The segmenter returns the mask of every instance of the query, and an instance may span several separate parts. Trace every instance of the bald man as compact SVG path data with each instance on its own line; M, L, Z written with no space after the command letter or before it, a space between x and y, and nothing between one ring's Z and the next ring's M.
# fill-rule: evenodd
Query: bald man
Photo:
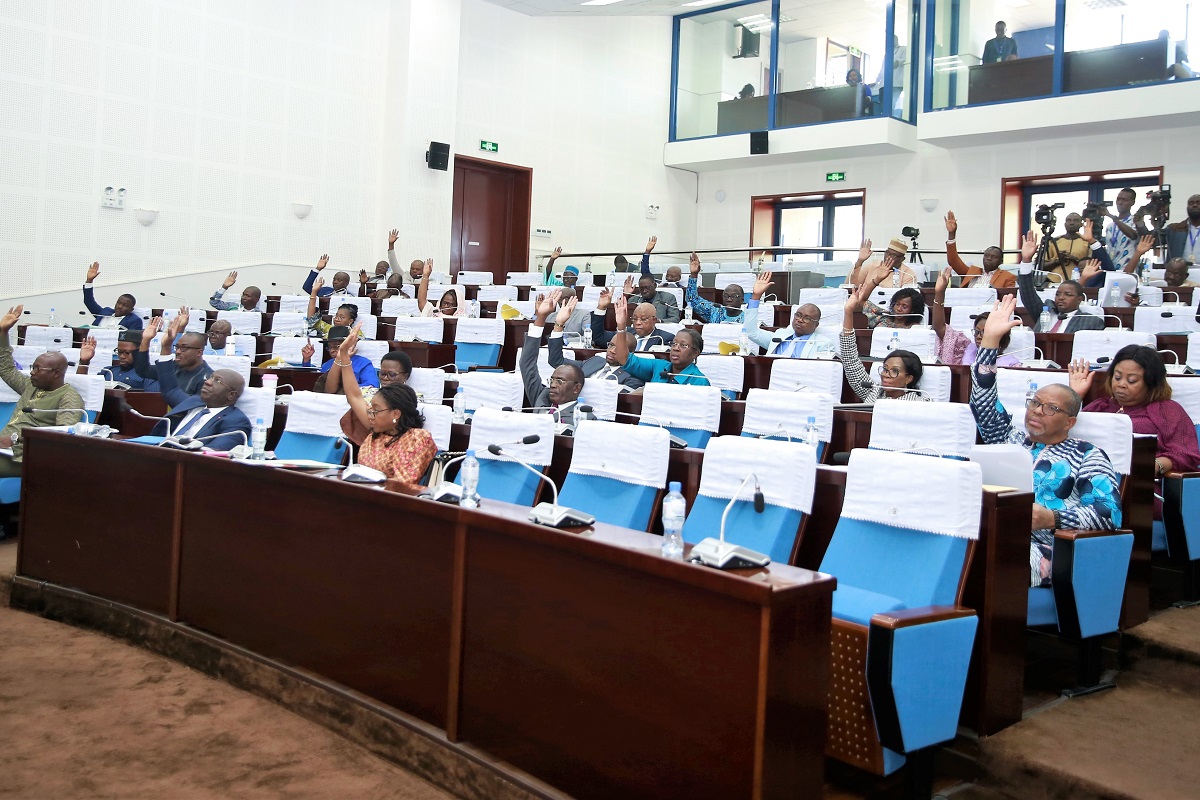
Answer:
M9 332L22 316L23 306L19 305L10 309L0 320L0 378L20 396L10 420L0 432L0 446L12 449L12 456L0 456L0 477L20 477L23 454L23 438L20 433L26 428L74 424L82 419L83 402L80 395L64 381L68 365L65 357L59 352L44 353L36 358L31 366L31 373L28 377L17 369L9 339Z
M218 310L234 310L250 312L265 312L265 305L262 301L262 293L260 288L255 286L249 286L242 292L238 303L223 300L224 293L236 283L238 274L234 270L224 280L221 287L214 292L209 301L210 306Z
M629 321L634 335L636 351L643 352L658 346L669 347L674 339L674 334L657 327L658 322L657 313L654 306L648 303L640 303L634 309ZM597 348L606 347L613 338L613 334L607 331L604 326L606 311L612 300L611 290L605 289L601 293L596 309L592 316L593 346Z
M216 320L212 324L207 334L207 343L203 352L203 356L220 356L227 355L226 348L230 344L229 337L233 334L232 325L228 320ZM232 355L254 357L253 346L248 350L246 346L241 343L233 342L234 351Z
M238 445L247 444L251 431L251 423L243 412L234 405L245 389L244 380L238 372L226 369L215 370L205 379L197 395L186 394L178 387L175 361L169 360L159 362L159 381L163 397L171 407L166 422L160 422L154 429L154 435L168 435L183 438L204 439L206 448L227 451ZM238 435L239 430L245 437Z
M353 292L348 289L351 277L349 273L344 271L339 271L334 274L331 285L323 287L318 291L318 296L322 297L333 296L354 296ZM329 259L328 254L323 254L318 261L317 265L307 276L302 288L304 294L311 293L313 285L322 270L327 266Z

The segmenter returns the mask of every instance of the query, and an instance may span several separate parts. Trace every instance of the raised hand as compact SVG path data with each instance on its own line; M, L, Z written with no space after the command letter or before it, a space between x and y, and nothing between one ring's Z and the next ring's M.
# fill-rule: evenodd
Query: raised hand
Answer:
M0 331L8 331L14 326L23 314L23 305L18 305L14 307L11 307L3 317L0 317Z
M892 268L889 263L884 262L872 270L862 285L869 291L891 276Z
M696 252L693 251L689 257L689 270L692 278L698 278L701 268L700 259Z
M556 246L550 255L550 259L554 260L558 258L562 255L562 246Z
M399 236L398 229L392 229L389 233L388 237L389 249L393 248Z
M539 317L548 318L555 310L561 295L561 291L556 289L545 295L539 295L536 307L536 312Z
M1021 249L1021 259L1022 263L1031 263L1037 250L1038 242L1037 234L1032 229L1027 231L1022 240Z
M319 259L316 266L316 269L318 272L324 269L327 265L329 260L329 256L327 254L323 254Z
M186 306L182 306L179 310L178 314L172 322L171 331L173 335L179 335L185 331L190 318L190 309Z
M612 290L606 287L601 290L597 304L597 310L601 311L605 311L612 301Z
M350 358L356 353L357 346L361 324L356 322L352 327L349 333L339 347L338 355L340 360L344 363L348 363Z
M623 294L627 296L634 294L634 289L633 276L631 275L625 279L623 286Z
M644 253L651 253L654 249L657 243L657 236L651 236L648 240Z
M872 253L872 242L869 238L862 241L858 255L858 261L860 265L871 257Z
M1089 259L1081 262L1081 281L1086 285L1089 280L1099 274L1102 270L1099 260L1095 259Z
M1016 295L1008 295L994 302L992 310L985 321L980 347L993 349L998 348L999 344L1003 337L1013 329L1023 324L1020 319L1014 319L1016 304Z
M95 356L97 343L94 337L88 335L84 340L80 348L79 360L81 364L88 364Z
M623 294L614 301L614 312L617 330L625 329L628 324L628 301Z
M1146 235L1139 239L1135 247L1135 252L1132 258L1133 261L1138 261L1148 252L1155 248L1155 237L1152 235Z
M578 303L578 296L572 296L559 308L556 315L555 324L558 326L564 326L570 318L572 314L575 310Z
M163 317L156 316L148 321L142 332L141 341L142 349L147 349L150 343L161 330L163 325Z
M949 285L951 281L952 270L949 266L939 272L935 287L935 293L939 296L943 295L946 289Z
M319 292L324 286L324 278L318 277L313 284L312 290L310 294L313 298L319 296Z
M429 278L432 274L434 265L434 261L432 257L425 260L422 270L422 278L425 279Z
M88 283L93 283L100 273L100 267L98 262L93 262L89 267L87 272L86 281Z
M224 289L228 289L236 283L238 274L235 270L229 273L229 274L223 282L221 287Z
M752 292L752 297L757 300L761 298L773 284L771 280L772 276L772 272L768 271L760 274L753 285Z
M1096 240L1093 231L1094 221L1089 218L1083 220L1083 223L1080 232L1081 239L1090 244Z
M366 283L370 280L368 274L365 269L360 269L359 276L360 283Z
M956 235L958 224L953 211L948 211L945 217L945 224L948 236L948 239L954 239Z
M1070 388L1074 390L1081 398L1085 396L1091 387L1094 375L1090 368L1089 363L1084 359L1075 359L1070 364L1068 368Z
M312 340L307 340L305 345L300 349L304 364L310 363L312 357L315 353L315 348L311 341Z

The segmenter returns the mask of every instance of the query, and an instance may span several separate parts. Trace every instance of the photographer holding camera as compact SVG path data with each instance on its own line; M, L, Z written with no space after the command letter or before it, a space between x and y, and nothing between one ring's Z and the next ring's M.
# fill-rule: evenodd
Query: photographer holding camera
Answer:
M1165 225L1166 241L1168 251L1166 259L1182 258L1191 266L1195 266L1200 259L1200 194L1195 194L1189 197L1187 203L1187 219L1166 225L1166 218L1169 212L1170 192L1169 186L1165 186L1157 192L1152 192L1148 195L1150 202L1138 209L1135 217L1140 229L1148 233L1162 234ZM1153 228L1145 229L1144 220L1145 215L1151 215Z

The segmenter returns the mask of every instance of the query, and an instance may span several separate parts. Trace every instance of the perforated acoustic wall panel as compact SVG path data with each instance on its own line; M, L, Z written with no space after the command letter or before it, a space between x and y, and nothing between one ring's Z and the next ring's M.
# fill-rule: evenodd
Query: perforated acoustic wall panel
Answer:
M90 261L101 261L103 283L165 276L239 263L312 261L327 251L336 266L356 272L384 256L386 225L377 221L376 203L389 7L387 0L252 0L212 0L202 5L150 0L11 0L0 5L0 214L0 296L77 288ZM125 210L100 208L104 186L126 187ZM134 208L158 208L158 219L148 228L136 223ZM294 200L314 204L308 219L296 220L289 207Z

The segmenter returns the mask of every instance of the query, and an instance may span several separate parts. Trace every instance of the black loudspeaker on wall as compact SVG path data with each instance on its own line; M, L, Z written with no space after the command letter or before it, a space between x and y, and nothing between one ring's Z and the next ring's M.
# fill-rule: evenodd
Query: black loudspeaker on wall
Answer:
M768 131L754 131L750 133L750 154L766 154L769 152L768 147Z
M445 143L431 141L426 156L427 164L430 169L444 170L448 170L450 146Z

